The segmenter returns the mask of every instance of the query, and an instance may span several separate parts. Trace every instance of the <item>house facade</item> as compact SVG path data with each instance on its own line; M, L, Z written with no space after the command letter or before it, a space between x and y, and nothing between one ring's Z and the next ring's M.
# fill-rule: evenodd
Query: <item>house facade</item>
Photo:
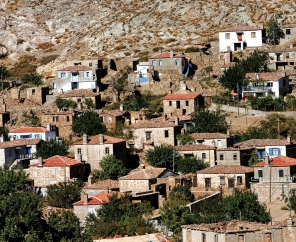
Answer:
M88 178L88 180L87 184L81 189L90 196L92 196L96 194L104 192L109 193L110 191L115 192L115 191L119 191L119 181L117 180L113 180L109 179L101 181L95 182L97 183L92 183L92 179L91 174Z
M209 145L218 148L226 148L232 146L232 139L228 134L218 133L192 133L191 136L194 139L196 144L200 144Z
M201 170L197 172L197 189L203 191L213 191L226 190L235 188L240 189L246 189L250 187L250 180L252 176L253 178L254 172L253 168L237 165L217 165L212 167Z
M271 69L278 71L284 71L295 70L294 67L296 63L296 49L292 46L294 45L290 45L290 48L280 48L272 49L268 50L269 57L269 63L268 67Z
M41 139L45 141L47 141L51 139L55 139L57 137L56 135L56 131L51 128L53 127L49 124L47 124L47 127L22 127L11 130L8 134L8 136L9 140L28 139Z
M262 38L263 40L262 31L263 27L253 26L238 26L236 27L225 28L219 32L219 48L220 52L235 51L239 51L243 50L247 48L258 48L262 47Z
M253 150L253 148L240 148L228 147L226 148L217 148L216 153L216 161L217 165L237 165L248 166L248 162L251 156L251 154Z
M285 35L283 39L282 37L280 40L280 43L281 45L287 43L295 38L296 38L296 24L285 24L281 26L281 28L283 31Z
M99 135L93 136L88 139L87 135L83 135L82 141L75 143L74 146L75 159L79 159L79 156L81 156L82 161L89 163L92 171L97 169L97 171L101 169L100 165L100 161L106 156L110 155L114 155L118 159L122 160L125 164L126 160L126 140L105 135L101 134L97 134Z
M166 114L172 116L190 115L192 113L196 111L196 109L200 107L200 108L204 106L204 99L202 95L201 94L193 93L183 94L173 93L175 94L170 94L166 95L163 99L163 104L164 114Z
M137 70L134 72L129 74L128 77L129 82L134 84L136 86L146 85L149 84L149 74L150 76L149 69L149 62L139 62L141 63L137 64Z
M97 80L94 72L92 68L90 67L80 65L76 65L74 66L70 66L60 69L56 71L56 79L54 82L54 88L55 88L61 91L62 90L65 92L76 89L96 89L97 87Z
M242 89L242 98L246 98L250 96L255 97L265 97L269 95L271 95L276 98L283 96L289 92L289 78L286 74L285 72L277 73L279 72L271 72L267 73L248 73L244 76L246 77L246 81L243 86Z
M128 120L130 120L130 116L129 112L123 110L123 108L119 110L106 110L102 109L102 110L99 114L100 117L102 122L103 122L108 130L111 130L116 128L118 122L124 123L125 122Z

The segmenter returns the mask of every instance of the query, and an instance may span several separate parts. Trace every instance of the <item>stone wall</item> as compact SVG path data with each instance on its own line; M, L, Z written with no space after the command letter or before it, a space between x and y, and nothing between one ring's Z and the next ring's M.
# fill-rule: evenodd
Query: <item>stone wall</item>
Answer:
M193 213L199 211L200 207L201 206L203 202L205 202L209 200L212 200L220 196L220 192L216 192L216 193L210 195L206 197L194 202L187 205L188 206L185 206L189 208L191 213Z
M84 205L74 205L74 214L78 217L80 222L84 222L86 217L87 217L89 213L94 213L96 209L100 209L101 207L101 205L92 205L86 204Z
M163 104L164 114L167 114L171 116L175 116L188 115L194 112L196 107L196 100L194 99L190 99L186 100L163 100ZM177 107L177 106L177 101L179 105L179 107Z
M27 88L27 99L28 99L37 103L41 105L45 103L46 101L46 95L49 95L49 87L47 86L41 86L43 87L39 87Z
M199 159L201 159L210 164L210 166L214 166L215 164L215 151L214 149L211 149L207 150L202 150L184 151L178 151L180 154L185 155L191 155L197 157ZM203 158L203 153L205 156L205 158Z
M119 180L120 192L132 191L133 192L142 192L149 191L150 189L150 184L149 180Z

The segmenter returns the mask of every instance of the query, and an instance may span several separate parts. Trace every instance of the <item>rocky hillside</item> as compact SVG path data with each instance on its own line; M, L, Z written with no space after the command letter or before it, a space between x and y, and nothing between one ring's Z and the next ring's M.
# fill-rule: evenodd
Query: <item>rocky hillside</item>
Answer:
M181 50L195 43L211 42L217 40L217 32L222 28L232 25L243 25L264 24L274 13L283 12L284 16L283 21L294 24L295 18L296 1L279 0L275 1L265 0L261 1L251 0L247 1L239 0L214 0L210 1L192 0L112 0L108 1L98 0L86 0L82 1L72 0L1 0L0 5L0 51L1 61L12 67L16 65L15 72L20 67L28 70L43 66L51 61L58 63L68 59L79 59L112 58L116 59L140 57L146 56L160 48ZM50 75L49 70L52 64L38 70L46 75Z

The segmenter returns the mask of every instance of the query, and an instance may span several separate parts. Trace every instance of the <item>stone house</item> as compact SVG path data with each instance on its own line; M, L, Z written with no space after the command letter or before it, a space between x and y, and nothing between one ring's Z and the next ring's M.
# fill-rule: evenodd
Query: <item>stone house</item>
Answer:
M92 176L89 176L88 179L88 183L81 189L90 196L103 192L109 193L110 191L115 192L115 191L119 191L119 181L117 180L113 180L109 179L101 181L95 182L97 183L92 183Z
M272 49L268 50L269 58L270 56L268 68L269 66L269 68L274 70L281 71L295 70L294 67L296 63L296 49L291 44L289 48L280 48Z
M187 145L176 146L174 147L177 152L185 156L195 157L198 159L204 160L206 162L211 166L215 166L216 154L216 148L212 146L208 145L198 144L185 144Z
M292 227L286 227L272 226L268 224L263 224L254 222L238 221L231 221L227 222L221 222L210 224L200 224L182 225L182 236L183 242L292 242L292 240L286 238L294 238L296 230L294 226Z
M250 187L250 180L254 175L254 170L253 168L237 165L219 165L211 167L198 171L197 172L197 189L204 191L217 191L221 189L226 190L235 188L242 189L246 189Z
M216 133L192 133L191 136L195 141L196 144L200 144L209 145L218 148L226 148L232 146L232 138L228 135L230 134Z
M41 142L43 140L39 139L19 139L17 140L8 141L4 142L0 142L0 165L2 166L6 165L10 167L13 165L16 165L21 168L26 168L29 164L31 159L33 159L35 152L36 154L37 147Z
M244 99L250 97L265 97L269 95L271 95L275 98L277 98L281 96L283 96L289 92L289 78L286 74L286 72L280 72L282 73L274 72L271 72L267 73L247 73L245 76L246 80L242 87L242 98Z
M6 108L6 104L4 98L0 98L0 127L4 127L4 126L10 119L10 112L7 112Z
M41 105L43 105L46 101L46 96L49 95L49 86L40 86L38 87L27 88L26 90L27 94L27 99L28 99L37 103Z
M102 122L103 122L108 130L111 130L116 128L118 122L120 122L124 123L128 120L130 120L130 116L129 112L122 110L123 109L117 110L108 110L102 109L100 113L99 114L100 117Z
M34 182L34 187L39 188L45 191L47 186L61 182L65 182L75 178L78 179L83 179L87 173L86 165L74 159L67 157L57 155L44 160L42 158L38 158L38 163L31 164L28 171L29 172L29 176Z
M90 90L84 89L76 89L60 94L59 97L60 98L73 101L77 103L77 107L79 111L80 110L87 109L86 100L87 99L92 100L92 102L94 106L95 109L98 109L100 106L101 99L100 97L100 93L98 92L94 92Z
M255 149L256 152L259 160L263 160L267 154L271 157L273 157L281 155L296 158L296 154L294 154L294 149L296 148L296 144L292 143L291 139L288 135L287 140L277 139L253 139L234 144L234 147L243 148L251 148Z
M133 140L129 140L129 146L133 146L137 149L142 149L146 146L150 146L169 145L173 146L177 144L176 137L177 134L181 132L178 124L179 122L177 117L175 123L164 121L141 121L130 125L133 133Z
M63 68L56 71L56 79L54 82L54 88L65 92L76 89L96 89L98 85L97 84L97 80L95 74L95 73L91 67L84 66L80 65L76 65L72 66L68 66Z
M108 202L109 202L109 197L110 197L115 193L108 193L104 192L97 194L93 196L90 196L86 193L82 191L81 194L81 200L77 202L73 203L74 213L79 219L81 223L85 223L85 218L87 217L89 213L93 213L96 214L96 210L101 208L102 204ZM124 194L118 193L118 198L122 197L123 195Z
M72 129L72 125L74 120L74 115L76 114L72 111L62 111L60 112L51 112L43 113L40 118L40 121L42 125L46 125L49 123L54 127L56 128L56 132L57 136L65 139L66 140L71 140Z
M10 131L9 130L8 136L9 140L28 139L41 139L45 141L47 141L51 139L55 139L57 137L56 135L56 131L51 128L53 127L49 124L47 124L47 127L22 127L14 129Z
M287 43L292 40L296 38L296 24L285 24L281 26L281 28L283 31L285 35L283 39L282 37L280 40L280 43L281 45Z
M243 50L247 48L258 48L262 47L263 39L263 27L261 26L237 26L235 27L225 28L219 31L219 48L220 52L235 51L239 51Z
M173 51L169 51L171 52L163 52L151 57L149 57L149 70L153 77L156 80L160 78L160 73L158 72L165 71L171 71L175 70L176 71L181 75L185 75L185 77L192 75L192 69L191 57L183 54L184 53L178 54L173 53Z
M128 77L129 83L131 83L135 85L133 86L138 86L145 85L149 84L149 75L150 77L149 70L149 62L139 62L141 63L137 64L137 70L129 74Z
M97 170L101 169L100 166L100 162L105 156L112 155L126 163L126 140L101 134L96 135L89 138L84 133L82 140L74 144L74 148L75 158L76 160L80 155L82 158L82 160L90 164L92 171L97 169Z
M170 94L166 95L163 99L163 104L164 114L171 115L169 116L174 116L189 115L194 112L200 107L204 107L204 99L202 95L201 94L193 93L182 94L174 93L175 94Z
M248 162L251 156L251 154L253 150L253 148L240 148L228 147L226 148L217 148L216 153L216 161L217 165L237 165L248 166Z

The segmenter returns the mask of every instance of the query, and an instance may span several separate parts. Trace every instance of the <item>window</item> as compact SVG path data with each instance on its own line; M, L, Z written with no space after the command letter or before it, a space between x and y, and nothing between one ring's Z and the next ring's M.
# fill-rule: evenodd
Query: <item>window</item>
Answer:
M206 242L206 234L204 233L202 233L202 242Z
M62 72L60 74L60 78L65 78L66 77L66 73Z
M251 32L251 38L256 38L256 32Z
M186 106L189 106L189 101L184 102L186 103Z
M87 72L85 73L86 77L89 77L89 72Z
M289 53L286 53L286 58L289 58Z
M230 33L225 33L225 39L230 39Z
M109 155L109 148L107 146L105 149L105 154L108 155Z
M59 120L58 116L53 116L53 122L58 122Z
M156 61L154 59L152 62L153 67L154 66L156 66Z
M172 101L169 101L169 106L172 106Z
M237 154L233 154L233 160L237 160Z
M263 170L258 170L258 176L259 178L263 177Z
M284 177L284 170L280 169L282 170L279 170L279 177Z
M221 147L222 145L222 141L220 140L217 141L218 147Z
M238 242L245 242L244 237L244 235L239 235L238 240Z
M35 89L32 89L32 95L36 94L35 93Z
M281 153L279 148L269 148L269 155L274 156L279 156L280 154Z
M165 138L168 138L169 136L169 131L167 130L164 131Z
M77 98L77 103L81 103L81 98Z
M77 154L80 155L81 153L81 148L78 148L77 150Z
M163 61L161 60L159 60L159 66L162 66L163 65Z
M151 139L151 132L146 132L146 141L150 141Z
M176 101L176 108L179 109L180 109L180 101Z
M36 134L35 137L37 139L41 138L41 135L40 134Z
M177 58L175 61L175 65L179 65L179 60Z
M186 115L186 109L182 109L182 115Z
M92 62L90 62L89 65L89 67L92 67Z
M291 34L291 30L290 29L286 29L286 35L290 35Z
M202 153L202 159L206 159L206 153Z
M220 176L220 185L225 185L225 176Z
M222 154L220 154L219 158L220 156L220 160L224 160L224 155Z
M237 176L237 184L241 185L242 183L242 176Z
M104 120L103 116L101 116L99 117L100 121L101 122L105 121Z
M70 117L68 116L66 116L66 121L69 122L70 121Z
M270 233L265 233L264 240L264 242L272 242L272 234Z
M12 152L10 148L9 150L9 157L13 156L12 155Z

